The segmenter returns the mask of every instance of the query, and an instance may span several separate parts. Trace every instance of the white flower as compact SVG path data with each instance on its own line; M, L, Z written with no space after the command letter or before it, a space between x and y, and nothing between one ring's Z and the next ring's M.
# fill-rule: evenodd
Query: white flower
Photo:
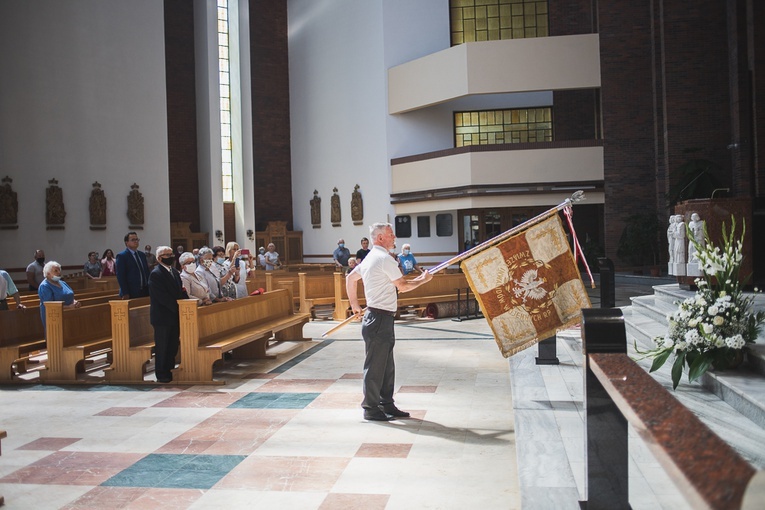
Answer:
M743 347L746 343L741 335L739 334L733 336L726 339L725 340L726 345L731 348L735 349L739 349Z
M707 309L707 313L711 316L714 316L718 314L719 313L719 309L717 306L713 305Z
M712 324L707 323L703 323L702 328L704 333L707 335L711 334L713 330L714 329Z
M688 322L688 326L691 328L696 328L698 324L698 322L696 319L692 319Z
M700 337L698 331L694 329L691 329L686 332L684 336L685 341L690 344L694 345L698 343L700 339Z
M722 337L717 337L714 342L715 347L719 348L725 346L726 342L725 341Z
M713 320L713 325L716 326L721 326L724 324L725 320L722 316L715 316Z

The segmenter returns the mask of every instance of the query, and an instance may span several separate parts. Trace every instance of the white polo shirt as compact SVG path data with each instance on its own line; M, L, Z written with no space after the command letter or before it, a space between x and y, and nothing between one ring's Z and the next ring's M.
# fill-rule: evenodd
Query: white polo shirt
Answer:
M354 270L361 276L364 284L364 291L367 307L370 307L393 312L397 311L397 296L396 287L392 282L402 277L396 261L392 258L386 249L380 246L373 246L370 252Z

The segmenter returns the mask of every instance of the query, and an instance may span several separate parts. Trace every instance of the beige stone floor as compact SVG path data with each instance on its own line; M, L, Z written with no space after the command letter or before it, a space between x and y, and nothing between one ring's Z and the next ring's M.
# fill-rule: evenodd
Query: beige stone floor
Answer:
M407 321L396 325L397 405L411 412L413 418L386 423L364 422L360 408L363 349L358 324L350 325L326 341L278 347L278 360L231 364L216 373L228 382L221 386L158 386L112 387L98 383L66 387L30 385L0 387L0 428L7 431L0 458L0 491L7 509L162 508L417 509L520 509L520 500L508 363L500 354L485 321ZM318 339L333 323L316 321L306 326L305 336Z

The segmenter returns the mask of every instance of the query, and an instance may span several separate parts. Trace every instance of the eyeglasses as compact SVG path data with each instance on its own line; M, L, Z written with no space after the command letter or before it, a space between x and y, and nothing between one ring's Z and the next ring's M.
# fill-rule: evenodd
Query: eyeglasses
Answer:
M140 239L136 237L137 238L130 238L129 237L128 242L139 242L140 240Z

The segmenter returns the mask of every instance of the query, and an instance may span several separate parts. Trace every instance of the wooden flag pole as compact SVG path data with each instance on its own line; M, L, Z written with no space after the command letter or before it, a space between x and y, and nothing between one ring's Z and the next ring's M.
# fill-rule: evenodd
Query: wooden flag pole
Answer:
M427 270L432 274L434 274L454 264L472 256L487 248L500 243L512 236L533 225L539 223L557 212L585 199L583 190L579 190L574 193L562 203L508 230L503 233L449 259ZM326 332L322 334L321 338L324 338L334 333L354 320L359 319L364 310L358 315L352 315L343 321L339 323Z

